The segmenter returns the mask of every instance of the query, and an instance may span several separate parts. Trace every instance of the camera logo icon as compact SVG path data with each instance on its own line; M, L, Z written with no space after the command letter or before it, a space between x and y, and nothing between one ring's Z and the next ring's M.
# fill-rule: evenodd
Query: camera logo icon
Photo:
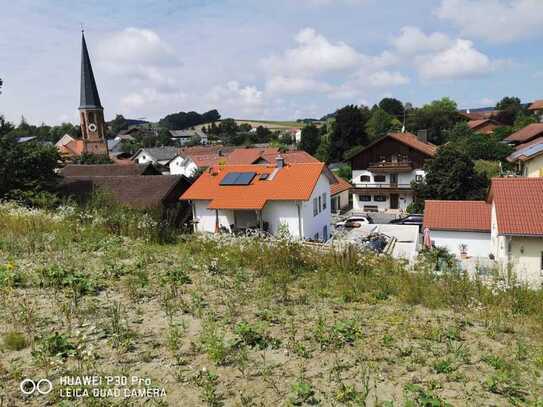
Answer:
M48 395L52 390L53 386L51 381L47 379L40 379L38 382L28 378L21 381L20 385L20 389L23 394L27 395L31 395L37 392L42 395Z

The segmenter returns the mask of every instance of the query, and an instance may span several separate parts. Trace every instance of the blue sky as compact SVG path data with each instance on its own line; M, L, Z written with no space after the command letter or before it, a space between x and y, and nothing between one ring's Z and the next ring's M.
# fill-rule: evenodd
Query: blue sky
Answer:
M526 101L543 98L543 55L540 51L543 34L543 0L420 0L408 2L397 0L201 0L136 0L130 1L18 0L3 8L0 41L0 76L5 82L0 101L0 112L17 123L22 114L32 123L78 122L80 44L80 23L84 24L96 77L107 119L119 113L132 118L143 117L153 120L177 111L218 109L224 117L280 119L321 116L347 104L374 104L387 95L418 105L445 96L453 98L462 107L475 107L495 104L502 96L515 95Z

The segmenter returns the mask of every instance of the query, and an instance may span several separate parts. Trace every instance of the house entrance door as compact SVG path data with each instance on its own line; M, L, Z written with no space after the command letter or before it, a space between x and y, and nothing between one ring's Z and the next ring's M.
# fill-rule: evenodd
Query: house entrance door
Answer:
M399 209L399 195L397 194L391 194L390 197L390 209Z

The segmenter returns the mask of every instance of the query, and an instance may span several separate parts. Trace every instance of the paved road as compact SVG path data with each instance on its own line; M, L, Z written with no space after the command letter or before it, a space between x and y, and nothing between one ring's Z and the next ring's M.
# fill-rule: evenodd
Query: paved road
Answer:
M366 213L358 211L356 211L356 215L369 215L373 220L375 224L388 224L391 220L396 219L399 215L395 214L379 212ZM351 216L351 212L347 212L347 213L343 215L339 218L344 219L345 219Z

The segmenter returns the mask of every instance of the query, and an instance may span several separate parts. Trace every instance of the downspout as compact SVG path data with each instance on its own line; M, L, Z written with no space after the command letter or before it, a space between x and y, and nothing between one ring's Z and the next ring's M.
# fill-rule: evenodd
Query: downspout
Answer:
M189 201L189 203L191 206L192 215L193 219L192 221L193 225L193 230L195 234L197 231L196 215L196 211L194 203L194 201Z
M303 240L302 228L301 211L301 204L298 200L297 204L298 220L299 236L300 240Z

